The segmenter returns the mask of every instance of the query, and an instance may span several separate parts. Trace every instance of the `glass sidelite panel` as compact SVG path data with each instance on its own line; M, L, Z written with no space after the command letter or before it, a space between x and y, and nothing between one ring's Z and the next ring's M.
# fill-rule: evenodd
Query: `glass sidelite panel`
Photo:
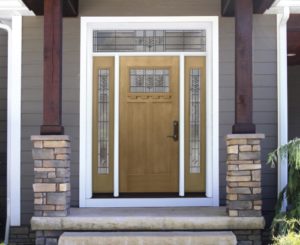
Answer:
M201 88L200 83L201 85L200 73L200 69L191 69L190 72L190 173L200 173L200 140L201 135L200 126L200 117L201 113L200 100L201 100L200 95Z
M199 52L206 52L206 30L198 30L173 31L167 30L146 30L124 31L101 31L95 30L93 33L93 52L170 52L174 51Z
M167 69L130 69L130 92L133 93L168 93L169 91L169 70Z
M110 81L109 74L109 69L99 69L98 74L98 174L109 174L109 118L109 79Z

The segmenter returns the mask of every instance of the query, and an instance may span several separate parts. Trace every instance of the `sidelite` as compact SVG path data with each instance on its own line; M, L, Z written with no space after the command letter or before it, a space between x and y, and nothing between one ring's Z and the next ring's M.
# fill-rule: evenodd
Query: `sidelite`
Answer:
M185 196L199 197L205 195L206 139L206 55L192 54L191 52L206 52L206 31L168 31L160 30L156 31L148 30L126 31L95 31L93 33L93 50L94 54L93 63L93 146L92 150L93 168L93 197L112 197L114 192L115 184L118 183L119 197L175 197L179 195L180 175L184 174L184 188ZM116 131L118 135L118 165L114 161L115 151L114 140ZM180 142L184 142L184 165L180 165L179 150ZM115 122L115 111L114 96L118 96L118 123ZM180 115L183 111L184 125L184 135L180 135ZM160 54L156 56L154 52L169 52L164 55ZM115 93L114 86L118 86L119 94ZM179 104L183 100L184 110ZM118 166L117 175L113 169Z

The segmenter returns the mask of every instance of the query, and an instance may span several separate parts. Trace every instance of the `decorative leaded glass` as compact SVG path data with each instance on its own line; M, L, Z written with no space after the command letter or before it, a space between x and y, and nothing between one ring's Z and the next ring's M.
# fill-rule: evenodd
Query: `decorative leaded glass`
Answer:
M206 31L204 30L195 31L195 30L176 31L170 30L146 30L124 31L101 31L95 30L93 33L93 52L173 52L177 51L196 52L206 52Z
M133 93L168 93L169 91L169 70L167 69L130 69L130 92Z
M109 79L110 81L109 74L109 69L99 69L98 74L98 174L109 174Z
M190 173L200 173L200 144L201 138L200 140L201 135L200 126L200 117L201 113L200 102L201 98L200 97L201 86L200 69L191 69L190 72Z

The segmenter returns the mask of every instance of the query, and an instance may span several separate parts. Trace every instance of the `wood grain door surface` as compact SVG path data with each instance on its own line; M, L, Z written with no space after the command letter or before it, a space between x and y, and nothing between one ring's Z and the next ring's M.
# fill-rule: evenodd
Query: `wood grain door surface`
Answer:
M179 120L178 90L179 88L179 58L170 56L138 57L120 57L120 132L119 130L120 144L119 164L120 172L120 193L174 193L178 192L179 178L179 142L168 136L173 135L173 122ZM149 80L139 77L140 81L144 80L146 84L145 91L140 91L136 92L132 87L132 73L137 70L147 73L156 70L162 70L167 71L169 77L168 84L169 87L163 92L159 90L159 92L151 90L151 86L155 83L155 79Z

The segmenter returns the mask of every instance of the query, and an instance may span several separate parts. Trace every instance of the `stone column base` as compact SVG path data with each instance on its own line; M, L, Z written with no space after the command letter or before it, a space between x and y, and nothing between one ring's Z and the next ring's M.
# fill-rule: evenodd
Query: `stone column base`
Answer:
M251 216L261 216L262 203L261 192L261 140L265 138L263 134L233 134L231 135L227 135L227 177L226 176L227 184L226 190L227 192L227 209L229 216L237 217L238 216L244 217Z
M69 214L70 206L70 155L71 153L69 136L61 135L57 135L53 136L32 136L33 145L34 173L35 178L34 179L33 189L34 193L34 216L51 216L55 217L60 216L66 216Z

